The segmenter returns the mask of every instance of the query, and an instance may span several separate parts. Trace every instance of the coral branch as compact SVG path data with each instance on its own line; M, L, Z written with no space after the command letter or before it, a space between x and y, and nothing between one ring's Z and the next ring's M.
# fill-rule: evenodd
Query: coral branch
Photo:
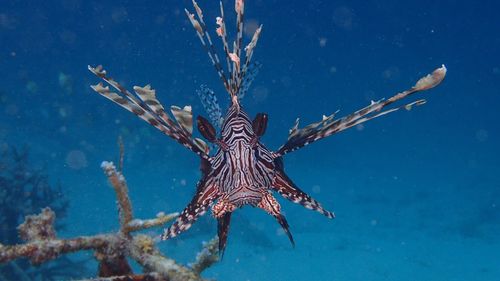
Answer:
M41 214L37 215L30 215L25 218L25 222L21 224L18 228L19 234L21 238L25 241L34 241L41 240L54 239L56 235L54 228L55 214L49 207L43 209Z
M194 272L201 275L201 272L208 268L214 264L219 261L219 257L218 244L220 238L216 237L208 242L204 243L202 251L200 251L196 257L196 260L190 265Z
M33 264L39 264L54 259L63 254L84 250L98 249L99 248L104 247L110 243L113 236L103 235L97 235L95 236L84 236L71 239L62 239L40 240L18 245L10 246L0 246L0 263L4 263L19 258L28 258Z
M58 239L54 229L55 213L49 208L44 208L40 214L26 216L25 222L18 227L21 237L28 243L8 246L0 244L0 263L5 263L20 258L26 258L36 265L49 261L66 254L84 250L91 250L95 252L95 257L99 262L99 278L86 280L105 281L120 281L124 280L139 281L143 280L160 281L204 281L200 274L203 270L218 260L216 247L213 241L205 245L205 249L197 255L197 260L193 268L181 265L174 260L163 255L158 250L152 237L142 234L131 236L132 232L163 225L177 217L178 213L167 214L159 213L156 218L143 220L133 218L132 206L128 194L128 190L125 178L116 168L113 163L104 161L101 166L114 189L118 198L119 216L121 227L119 233L100 234L92 236L84 236L67 239ZM148 274L134 275L127 260L128 256L138 262Z
M117 171L115 166L112 162L102 161L101 167L104 171L116 193L118 201L119 212L120 218L121 231L126 234L126 227L129 222L132 221L132 209L130 200L128 196L128 188L125 179L121 173Z
M118 276L103 278L98 278L79 280L80 281L166 281L170 280L156 273L152 273L148 274L134 275Z
M155 272L163 276L167 276L173 281L190 281L203 280L200 276L191 270L191 269L178 264L172 259L166 257L160 254L157 249L149 248L150 244L144 242L144 237L140 238L136 238L132 248L130 250L130 256L146 270Z
M135 219L131 221L125 226L126 232L131 232L146 229L164 225L165 224L175 219L179 214L178 212L174 213L168 214L161 213L157 214L157 218L153 219L139 220L141 219Z

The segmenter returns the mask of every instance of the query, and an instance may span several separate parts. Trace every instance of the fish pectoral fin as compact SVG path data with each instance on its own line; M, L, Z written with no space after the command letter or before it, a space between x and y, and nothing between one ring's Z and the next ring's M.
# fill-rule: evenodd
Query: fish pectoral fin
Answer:
M218 189L215 184L207 184L203 181L199 183L197 192L193 199L177 218L175 222L168 228L164 230L164 232L161 236L161 240L166 240L174 237L190 228L195 221L207 211L210 205L217 197Z
M293 202L301 205L308 209L314 210L324 215L329 218L334 218L335 216L333 212L328 211L324 209L320 203L296 186L286 175L283 171L279 171L276 175L274 183L272 189L279 193L285 198Z
M204 205L198 204L189 204L183 211L176 220L169 228L165 229L163 234L161 236L161 240L166 240L174 237L190 228L195 221L201 216L205 213L209 206L208 204Z

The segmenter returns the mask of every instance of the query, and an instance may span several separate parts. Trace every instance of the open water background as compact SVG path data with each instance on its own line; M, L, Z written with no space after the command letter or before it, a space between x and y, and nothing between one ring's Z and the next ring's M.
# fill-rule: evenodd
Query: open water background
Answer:
M449 74L440 86L419 96L428 100L427 104L408 112L397 112L318 142L285 157L287 172L296 184L337 214L337 219L331 220L280 198L297 245L294 250L272 217L250 207L236 211L224 260L206 272L203 276L227 280L500 280L500 126L500 70L499 1L262 1L247 0L245 42L259 24L265 25L254 56L263 66L243 103L250 116L266 111L271 118L263 141L273 150L286 141L288 130L298 116L304 126L340 109L340 115L347 114L383 97L388 97L413 85L418 79L445 63ZM99 81L87 69L87 65L102 65L118 81L129 87L151 83L164 105L192 105L194 114L206 115L195 92L201 83L216 91L223 108L228 102L222 86L183 11L185 7L193 11L190 1L92 1L69 0L65 1L0 1L0 148L28 146L34 165L45 168L53 182L60 181L71 203L62 237L113 231L118 227L115 196L100 168L101 160L117 160L117 136L122 135L125 145L125 172L136 216L146 218L161 212L181 211L189 201L199 176L197 157L131 114L92 92L89 86ZM206 214L186 233L161 245L164 252L186 264L193 259L202 242L216 234L216 221ZM199 0L209 27L213 32L218 11L218 2ZM229 33L233 31L233 2L225 1ZM95 264L89 263L89 276L95 275Z

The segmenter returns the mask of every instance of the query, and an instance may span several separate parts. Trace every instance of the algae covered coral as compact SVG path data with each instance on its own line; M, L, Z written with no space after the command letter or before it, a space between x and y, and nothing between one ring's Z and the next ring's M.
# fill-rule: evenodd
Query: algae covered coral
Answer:
M37 212L42 208L50 207L51 213L61 218L65 217L69 202L62 192L61 185L54 186L50 184L49 178L43 170L34 168L29 159L29 151L26 147L20 149L7 147L0 152L0 243L9 244L16 244L21 243L23 239L29 239L31 232L23 232L23 228L33 221L29 219L18 230L23 234L19 236L16 228L24 219L24 217ZM57 280L73 278L84 273L86 270L84 262L76 262L65 257L63 257L53 262L37 267L33 267L25 260L17 260L0 266L0 280ZM42 229L45 235L51 235L54 229ZM68 267L72 267L72 271L64 270ZM56 225L59 229L63 225L60 223Z
M119 169L111 162L103 162L101 166L111 185L116 192L119 210L120 229L116 232L62 239L58 237L55 229L56 215L67 208L67 203L61 205L55 204L51 207L44 207L38 215L27 215L23 223L17 227L20 238L25 242L1 240L5 244L0 244L0 264L29 260L32 264L37 266L71 253L82 251L93 251L95 258L98 262L97 277L91 280L204 280L200 275L204 269L218 261L218 253L215 239L205 244L203 249L196 257L195 261L189 266L180 265L174 260L164 255L157 249L153 238L143 234L133 235L134 232L165 224L176 217L178 213L166 214L160 213L156 218L144 220L134 218L125 178ZM130 266L129 259L138 263L143 269L143 273L135 274ZM75 272L70 264L66 264L63 272ZM21 280L37 280L26 275L21 278L12 277ZM11 280L12 278L0 275L1 280ZM19 200L31 201L21 196ZM3 176L2 179L2 186L6 186ZM6 172L10 170L3 167L2 171ZM15 174L13 179L22 178ZM7 194L7 191L2 190L2 194ZM13 225L10 230L17 229ZM13 155L19 159L18 154ZM41 192L47 192L46 188ZM46 279L50 280L61 280L59 279ZM33 212L39 210L29 210ZM9 167L6 163L5 167Z

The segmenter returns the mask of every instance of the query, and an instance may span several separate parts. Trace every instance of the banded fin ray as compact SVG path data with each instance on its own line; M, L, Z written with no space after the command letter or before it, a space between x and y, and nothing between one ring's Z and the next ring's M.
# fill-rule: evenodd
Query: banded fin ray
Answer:
M207 159L208 155L194 143L191 137L182 126L181 124L175 122L164 112L164 108L156 98L155 91L148 85L144 87L134 87L137 97L132 94L121 85L108 76L105 70L100 65L94 68L89 65L88 69L97 76L117 90L118 93L111 90L109 86L105 86L101 83L90 86L94 91L110 100L136 115L141 119L147 122L164 133L201 157Z
M302 129L298 129L298 120L290 132L287 142L279 148L275 155L279 157L303 147L311 143L365 122L402 109L410 110L412 107L425 104L425 100L421 99L401 106L395 107L382 111L385 108L393 103L403 99L417 92L428 90L440 84L446 75L446 68L443 64L442 67L438 68L431 73L419 80L414 86L409 89L397 94L386 100L372 101L371 104L353 113L339 119L334 119L334 115L328 116L324 116L322 121L311 124Z
M276 161L277 166L277 170L273 184L271 188L290 201L299 204L308 209L317 211L318 212L329 218L333 218L335 217L334 213L326 210L322 206L319 202L303 191L293 183L291 179L286 175L283 168L282 159L278 158Z
M241 90L242 85L244 84L247 73L247 72L251 70L251 60L253 56L254 49L256 46L262 30L262 25L260 25L255 31L251 41L245 48L245 63L241 72L238 86L238 90ZM258 64L259 68L260 68L261 64ZM250 79L253 80L253 78Z
M186 106L183 108L181 108L177 106L171 106L171 112L174 117L179 125L191 136L193 131L193 119L192 110L191 106Z
M245 60L242 59L242 53L244 18L244 0L235 0L235 10L237 15L236 22L236 38L232 45L232 53L228 41L222 0L220 3L221 16L217 18L216 23L218 27L216 29L217 35L221 38L224 48L224 52L227 64L227 77L223 68L205 24L202 11L198 4L193 0L193 4L197 17L186 9L185 10L187 16L195 30L198 37L223 83L226 91L230 94L232 104L238 104L239 93L244 83L246 75L249 70L253 53L262 30L262 25L258 27L254 34L250 43L244 48L245 52Z
M218 193L218 188L213 180L208 180L204 179L199 182L197 186L197 190L195 196L188 205L181 213L174 223L168 228L164 230L163 234L161 236L161 240L166 240L172 238L176 236L182 232L188 230L195 221L206 212L211 204L217 199Z
M249 65L245 75L243 77L240 88L238 94L238 99L241 100L244 98L255 78L259 72L262 67L262 65L260 62L256 61L256 62L252 63Z
M195 9L198 19L196 19L194 14L192 14L185 8L185 12L187 16L194 28L200 41L207 52L208 55L227 91L231 94L231 87L227 79L212 41L210 35L207 31L202 12L195 0L193 0L193 5Z

